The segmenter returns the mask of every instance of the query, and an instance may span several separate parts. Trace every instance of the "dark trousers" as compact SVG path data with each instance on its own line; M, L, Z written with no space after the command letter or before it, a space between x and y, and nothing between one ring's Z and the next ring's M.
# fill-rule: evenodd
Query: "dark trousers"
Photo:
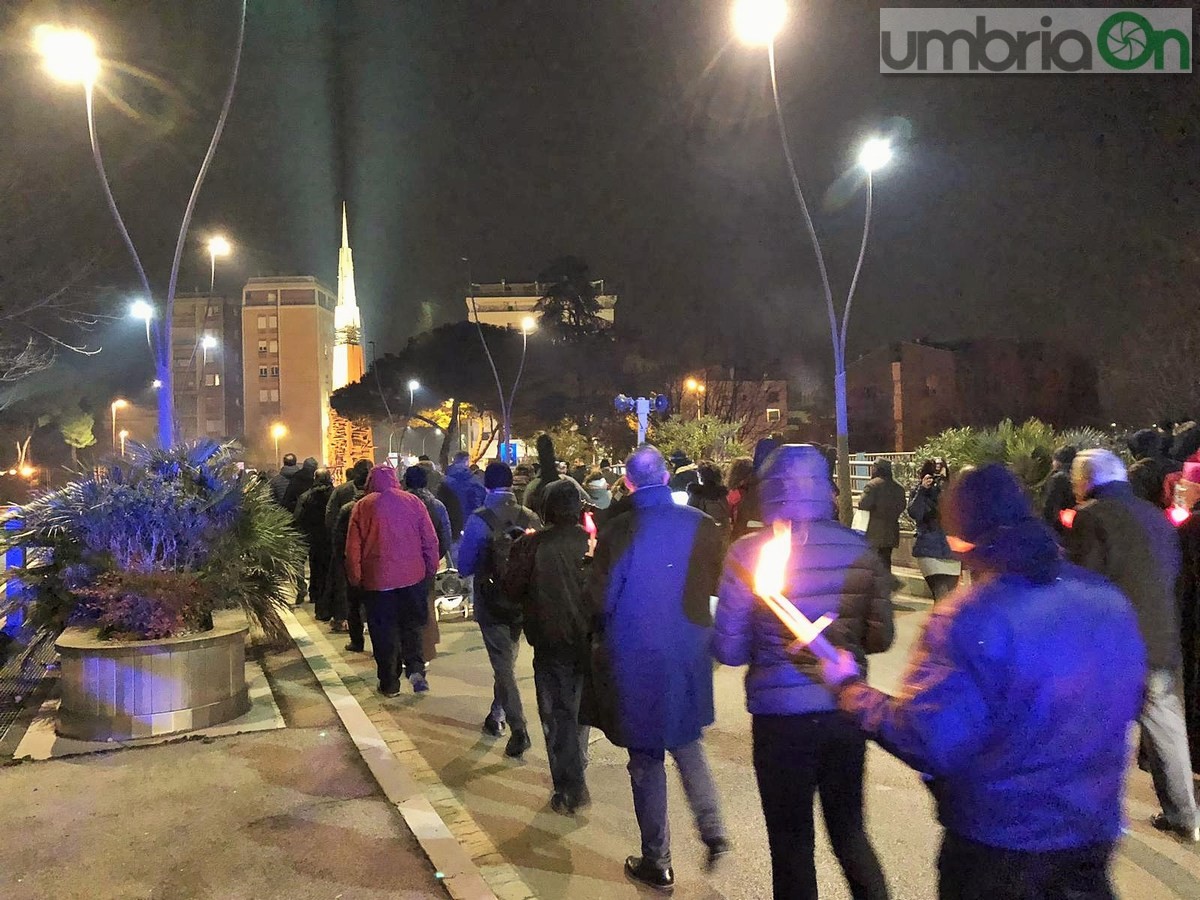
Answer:
M891 560L893 551L893 547L876 547L875 550L883 562L890 574L892 564Z
M308 588L308 596L314 604L314 615L319 620L331 618L332 612L328 594L328 581L330 573L331 555L329 546L326 544L310 545L309 554L309 568L310 578Z
M946 832L939 858L939 900L1114 900L1115 896L1108 878L1108 863L1114 847L1109 843L1068 850L1040 852L1010 850L986 846Z
M538 711L546 744L554 791L573 802L585 794L585 756L590 728L578 724L579 710L583 684L583 651L570 649L557 650L535 649L533 665Z
M364 643L363 590L347 584L345 595L346 600L345 617L348 624L349 641L355 648L364 648Z
M484 643L494 675L494 690L491 714L496 718L505 719L512 730L523 731L527 727L515 674L515 664L521 633L521 626L497 622L484 621L479 623Z
M363 598L381 690L396 689L401 675L425 674L425 667L422 648L422 633L427 617L427 602L426 581L415 585L387 591L363 591Z
M769 839L775 900L818 900L815 858L814 795L819 794L822 812L832 848L842 868L854 900L886 900L888 892L882 869L864 829L863 792L865 738L849 718L838 712L824 712L805 715L752 717L753 759Z
M933 574L925 576L925 579L935 602L940 600L952 593L958 586L959 576L947 574Z

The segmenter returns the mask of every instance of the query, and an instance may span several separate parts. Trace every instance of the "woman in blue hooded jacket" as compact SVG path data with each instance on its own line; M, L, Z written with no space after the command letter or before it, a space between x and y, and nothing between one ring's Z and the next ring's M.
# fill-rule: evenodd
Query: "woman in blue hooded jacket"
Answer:
M894 640L890 574L862 536L836 521L831 469L822 451L811 445L786 445L777 449L763 465L760 480L763 519L768 527L736 542L726 558L714 624L714 654L725 665L746 666L747 707L752 715L753 756L771 852L775 900L816 900L818 894L814 858L814 796L819 792L829 838L856 900L884 900L888 894L882 870L864 829L863 794L865 740L850 718L839 712L826 689L803 672L787 651L794 638L753 591L753 573L764 544L771 538L773 523L789 523L792 543L783 596L812 621L827 614L838 618L825 632L832 642L865 662L865 654L885 651Z

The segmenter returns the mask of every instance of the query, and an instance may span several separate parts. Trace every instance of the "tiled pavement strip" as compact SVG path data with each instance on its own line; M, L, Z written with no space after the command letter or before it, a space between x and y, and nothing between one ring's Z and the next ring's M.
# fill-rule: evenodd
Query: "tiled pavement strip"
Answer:
M522 879L516 868L509 864L459 800L428 765L408 736L396 726L394 716L382 707L382 699L374 688L374 679L363 680L304 611L304 623L289 613L287 620L290 633L388 799L397 806L399 812L440 874L451 897L457 900L533 900L536 894Z

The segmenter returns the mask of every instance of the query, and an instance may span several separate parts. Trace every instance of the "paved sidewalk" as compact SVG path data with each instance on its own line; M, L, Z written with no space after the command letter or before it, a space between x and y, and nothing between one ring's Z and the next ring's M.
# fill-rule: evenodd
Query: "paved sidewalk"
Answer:
M429 667L430 693L385 699L378 694L371 655L343 652L344 636L327 634L305 609L296 615L395 753L425 790L426 795L501 900L576 898L630 898L646 896L622 877L623 858L639 849L623 753L600 737L593 740L588 778L595 805L573 820L549 811L550 783L543 742L537 732L530 649L522 645L517 674L527 714L534 725L534 745L521 762L503 757L503 742L484 737L478 728L491 702L491 673L477 627L471 622L443 622L439 658ZM680 899L762 900L770 895L769 859L750 757L749 717L744 710L741 671L721 667L716 672L717 724L707 734L707 747L737 852L711 879L701 874L702 846L695 836L677 778L669 776L673 844ZM934 863L940 836L927 790L910 770L874 747L868 755L868 824L896 900L928 900L936 895ZM1134 771L1127 803L1132 826L1113 870L1120 895L1128 900L1200 898L1200 854L1152 831L1145 821L1154 809L1148 776ZM896 683L929 604L898 596L898 641L892 652L873 659L872 680L886 687ZM816 862L824 900L845 900L849 895L821 828Z
M280 730L208 740L197 740L12 766L0 771L0 822L4 822L4 840L0 842L0 896L6 900L133 900L302 900L361 900L441 900L447 896L426 857L392 805L384 797L297 649L266 657L264 663L287 727Z

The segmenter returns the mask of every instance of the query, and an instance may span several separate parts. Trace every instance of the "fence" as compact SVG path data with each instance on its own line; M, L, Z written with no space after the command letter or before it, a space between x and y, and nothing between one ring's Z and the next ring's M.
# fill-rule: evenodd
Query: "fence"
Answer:
M856 507L865 486L871 477L871 469L877 460L886 460L892 463L894 479L909 493L916 482L916 474L920 467L920 462L911 451L897 453L861 453L853 454L850 460L852 496ZM915 533L915 526L905 511L900 518L901 533Z

